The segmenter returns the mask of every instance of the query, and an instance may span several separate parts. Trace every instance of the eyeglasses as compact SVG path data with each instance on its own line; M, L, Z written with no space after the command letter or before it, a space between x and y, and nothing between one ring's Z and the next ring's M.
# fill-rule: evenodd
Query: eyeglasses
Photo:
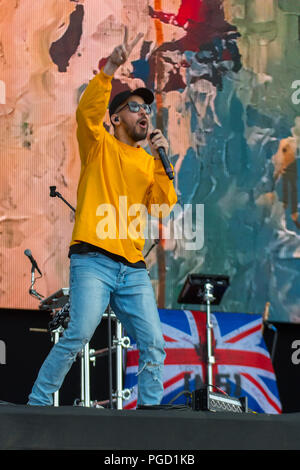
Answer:
M138 103L133 101L130 101L120 109L116 112L120 112L121 111L128 106L130 111L134 113L136 113L140 111L140 108L144 109L145 112L148 116L151 112L151 107L150 105L145 103L141 104Z

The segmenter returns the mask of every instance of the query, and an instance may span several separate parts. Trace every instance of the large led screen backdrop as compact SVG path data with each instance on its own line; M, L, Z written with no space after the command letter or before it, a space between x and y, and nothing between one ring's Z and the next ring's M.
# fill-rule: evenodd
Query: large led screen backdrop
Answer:
M298 166L300 126L300 2L296 0L72 0L1 0L0 5L0 136L1 159L0 214L0 308L38 308L39 302L28 294L31 264L23 251L30 249L43 274L34 287L45 297L68 285L68 250L75 214L61 199L48 194L51 185L74 207L80 167L76 136L75 112L81 94L112 51L123 39L124 25L128 26L130 38L143 31L144 36L125 65L118 70L113 81L113 93L146 85L155 92L153 125L162 129L170 143L170 159L175 168L178 209L169 223L175 226L183 219L186 204L193 208L194 214L189 220L191 234L197 225L196 205L204 207L203 240L194 250L186 249L184 239L173 237L154 247L146 260L160 308L183 308L176 300L188 273L229 275L230 283L218 311L261 313L269 301L271 320L294 322L300 321L299 280L300 228L298 192L299 188ZM154 240L146 239L145 252Z

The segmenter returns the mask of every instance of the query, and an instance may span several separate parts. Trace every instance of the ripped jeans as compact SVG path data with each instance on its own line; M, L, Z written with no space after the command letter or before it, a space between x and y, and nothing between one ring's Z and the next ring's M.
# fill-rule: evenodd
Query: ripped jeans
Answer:
M70 320L67 328L58 342L51 349L40 370L30 395L28 405L53 405L53 393L59 390L67 373L75 360L77 355L92 337L101 320L104 311L109 303L113 311L122 324L128 334L136 341L139 352L138 387L138 405L155 405L160 403L163 395L163 384L162 375L165 356L164 343L159 316L152 286L146 269L133 268L115 261L101 253L93 252L84 254L72 254L70 264Z

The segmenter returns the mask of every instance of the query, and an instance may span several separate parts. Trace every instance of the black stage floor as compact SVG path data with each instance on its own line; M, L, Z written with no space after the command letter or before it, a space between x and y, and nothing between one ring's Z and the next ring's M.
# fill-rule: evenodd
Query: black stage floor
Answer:
M67 406L57 407L32 407L2 403L0 407L0 450L99 450L112 451L143 450L147 451L182 450L300 450L300 413L273 415L246 413L195 411L190 408L161 410L116 410Z

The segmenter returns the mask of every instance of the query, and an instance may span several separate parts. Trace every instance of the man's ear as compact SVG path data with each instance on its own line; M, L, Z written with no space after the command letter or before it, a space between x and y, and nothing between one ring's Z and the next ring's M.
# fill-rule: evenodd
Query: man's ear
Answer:
M120 119L118 115L114 114L111 119L114 125L118 125L120 123Z

